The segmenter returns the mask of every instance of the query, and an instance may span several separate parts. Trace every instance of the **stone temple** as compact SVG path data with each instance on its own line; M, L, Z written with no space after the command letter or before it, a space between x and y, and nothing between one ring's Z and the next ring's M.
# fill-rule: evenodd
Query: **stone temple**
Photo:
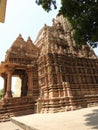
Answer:
M87 45L76 45L72 37L73 30L72 29L66 18L64 18L60 15L57 15L56 19L53 19L53 24L50 26L45 25L40 31L35 42L33 43L29 36L27 41L25 41L20 34L6 53L5 59L0 65L0 75L4 80L4 88L3 97L0 103L0 121L7 119L12 116L16 116L29 114L34 113L39 113L60 112L74 110L82 108L87 107L98 105L98 59L93 50ZM19 77L21 80L21 92L20 97L13 97L12 92L12 77Z

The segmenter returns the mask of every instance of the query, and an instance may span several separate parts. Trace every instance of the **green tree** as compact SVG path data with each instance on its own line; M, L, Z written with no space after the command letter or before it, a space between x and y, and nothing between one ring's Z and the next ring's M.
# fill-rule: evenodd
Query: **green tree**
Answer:
M40 4L44 10L48 12L51 10L52 10L52 4L54 7L54 9L57 9L56 2L56 0L36 0L36 2L39 6Z
M97 17L98 13L98 0L61 0L61 8L59 12L65 17L67 17L72 26L74 31L73 35L74 41L75 39L76 44L86 44L88 40L89 41L94 42L98 41L98 15ZM40 4L48 13L52 8L53 5L55 9L57 8L56 5L56 0L36 0L36 2L39 6Z

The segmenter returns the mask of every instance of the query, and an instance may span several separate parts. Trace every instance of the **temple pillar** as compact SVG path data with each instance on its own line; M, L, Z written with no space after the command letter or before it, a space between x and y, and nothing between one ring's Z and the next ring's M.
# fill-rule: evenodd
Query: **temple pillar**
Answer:
M72 94L69 82L66 82L66 84L67 96L70 97L72 96Z
M3 94L3 98L5 96L7 87L7 75L3 73L4 74L1 74L2 77L4 81Z
M27 70L28 82L28 90L27 95L29 96L33 96L33 86L32 77L32 73L31 69L29 69Z
M67 97L66 85L66 82L63 82L63 96L66 97Z
M6 92L4 97L7 98L13 97L12 96L11 86L12 80L12 72L13 71L9 70L7 72L7 85Z
M28 87L27 82L28 84L28 78L27 73L24 73L18 77L22 78L21 79L21 97L26 96L27 96Z

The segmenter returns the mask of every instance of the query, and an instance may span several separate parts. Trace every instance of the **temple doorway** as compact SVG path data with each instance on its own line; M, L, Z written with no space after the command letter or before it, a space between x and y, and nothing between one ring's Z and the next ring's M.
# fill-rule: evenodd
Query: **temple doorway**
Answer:
M13 86L15 91L16 89L15 93L16 97L20 97L27 96L28 87L27 82L28 84L28 77L26 71L26 70L19 69L15 69L12 76L14 77L12 77L14 82L13 83L14 85Z
M22 87L21 83L21 79L18 77L12 77L12 93L13 97L20 97L21 95L21 85Z

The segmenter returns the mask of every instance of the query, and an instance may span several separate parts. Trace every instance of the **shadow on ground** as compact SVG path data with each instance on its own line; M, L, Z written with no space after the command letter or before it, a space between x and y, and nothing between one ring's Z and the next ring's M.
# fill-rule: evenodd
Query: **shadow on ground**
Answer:
M94 129L98 130L98 109L96 109L92 111L92 113L85 115L84 114L85 118L85 122L86 121L85 125L89 126L93 129Z

